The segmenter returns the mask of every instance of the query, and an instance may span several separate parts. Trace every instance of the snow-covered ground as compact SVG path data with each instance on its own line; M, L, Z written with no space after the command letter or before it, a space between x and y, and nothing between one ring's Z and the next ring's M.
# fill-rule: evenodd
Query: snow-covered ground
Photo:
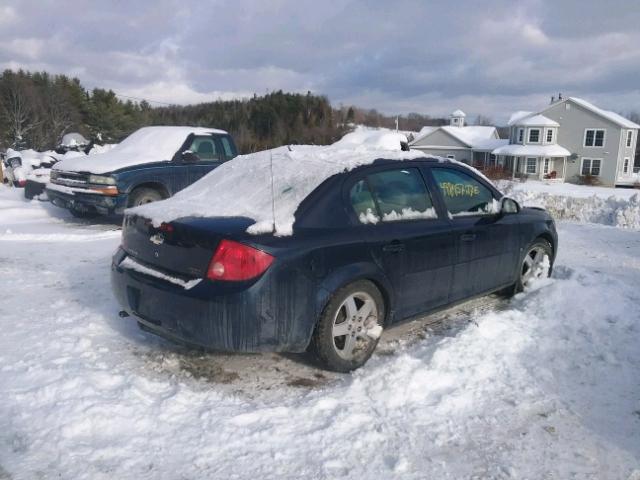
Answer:
M419 478L640 479L640 234L632 229L564 222L559 223L560 250L553 279L510 301L485 299L435 317L438 323L419 322L387 331L375 357L363 369L346 376L316 370L306 358L293 355L222 355L186 350L139 331L130 319L121 319L109 288L109 258L119 242L118 225L82 223L47 203L24 201L21 190L0 189L0 478L127 479L226 478Z

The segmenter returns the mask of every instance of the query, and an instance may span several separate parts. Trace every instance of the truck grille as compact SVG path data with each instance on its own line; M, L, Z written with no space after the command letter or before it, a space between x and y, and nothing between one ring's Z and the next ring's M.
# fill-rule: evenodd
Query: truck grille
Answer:
M89 174L83 173L71 172L63 171L59 171L54 170L56 173L52 177L52 183L57 184L73 187L81 187L86 186L89 182L88 183Z

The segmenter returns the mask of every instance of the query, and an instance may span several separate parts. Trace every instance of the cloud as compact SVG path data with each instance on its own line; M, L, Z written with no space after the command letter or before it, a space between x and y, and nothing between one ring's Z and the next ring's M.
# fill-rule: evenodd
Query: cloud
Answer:
M0 65L78 75L86 86L111 88L121 94L170 102L184 103L259 94L278 89L326 94L332 102L375 108L388 113L416 111L440 116L460 107L472 117L480 113L504 122L512 109L538 109L555 93L582 95L616 111L639 110L637 76L640 66L640 11L625 2L526 0L516 3L506 0L444 2L416 0L401 0L392 4L381 0L338 0L323 3L311 0L235 1L158 0L152 4L144 2L111 2L11 0L0 11Z

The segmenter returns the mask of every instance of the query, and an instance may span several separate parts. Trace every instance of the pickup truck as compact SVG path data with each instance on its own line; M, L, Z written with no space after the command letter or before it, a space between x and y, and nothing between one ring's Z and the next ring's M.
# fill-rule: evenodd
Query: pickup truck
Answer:
M120 214L127 208L167 198L196 181L224 162L237 156L237 151L233 138L225 131L211 128L158 126L140 128L108 152L78 159L74 158L58 162L52 169L50 182L46 187L47 196L55 205L69 209L75 217L92 217L98 215Z

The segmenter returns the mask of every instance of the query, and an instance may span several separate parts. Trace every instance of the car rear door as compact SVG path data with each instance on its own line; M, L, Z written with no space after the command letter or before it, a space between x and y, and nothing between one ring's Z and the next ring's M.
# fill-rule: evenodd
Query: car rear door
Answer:
M374 260L386 274L394 289L394 319L401 319L431 310L448 302L455 254L448 220L437 213L419 167L413 166L404 168L395 167L371 171L354 179L349 188L349 202L362 236Z
M488 186L484 180L465 167L453 165L430 167L432 187L437 193L447 212L451 226L451 230L456 247L456 258L453 276L450 301L454 302L510 284L514 281L515 267L519 257L519 222L517 214L500 213L498 192Z

